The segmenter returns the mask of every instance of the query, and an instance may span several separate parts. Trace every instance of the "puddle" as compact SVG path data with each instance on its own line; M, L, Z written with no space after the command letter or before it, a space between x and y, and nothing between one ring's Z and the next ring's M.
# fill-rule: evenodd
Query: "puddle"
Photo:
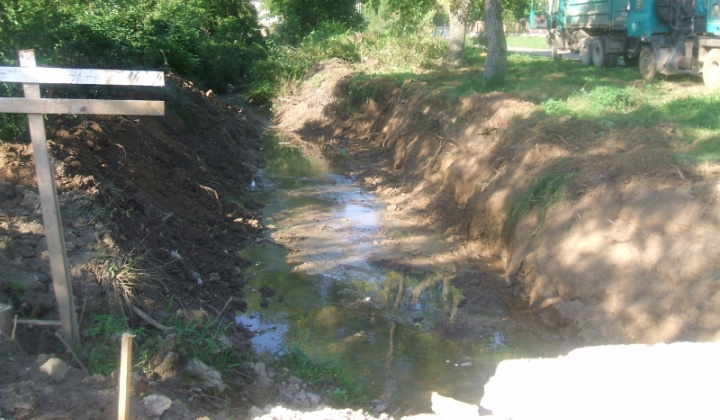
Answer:
M559 343L517 333L523 328L508 330L508 318L515 316L503 302L490 302L485 310L467 314L461 306L464 298L451 282L458 275L454 264L441 264L425 270L393 270L382 268L378 261L402 261L417 258L432 262L433 256L393 247L391 239L415 240L428 244L439 253L452 246L446 239L414 227L403 226L401 219L385 215L386 205L324 159L303 155L293 138L279 131L270 131L265 148L267 167L257 178L257 200L265 203L264 220L269 239L243 251L243 256L254 263L245 273L249 282L246 288L247 311L236 319L254 332L253 344L259 352L277 353L289 348L300 349L314 359L340 361L365 389L370 398L379 398L390 404L391 410L429 411L430 393L435 392L478 405L485 384L499 362L506 358L544 354Z

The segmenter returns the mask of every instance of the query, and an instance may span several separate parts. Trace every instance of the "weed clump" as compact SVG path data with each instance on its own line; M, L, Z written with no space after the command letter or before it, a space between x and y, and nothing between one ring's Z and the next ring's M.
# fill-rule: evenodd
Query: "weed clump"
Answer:
M508 241L513 233L518 222L532 210L538 208L538 223L533 232L533 236L537 235L542 228L548 212L552 205L559 201L563 198L564 190L567 186L573 182L577 174L575 171L569 172L547 172L539 176L533 183L530 188L520 194L515 198L515 202L505 221L502 230L503 237Z

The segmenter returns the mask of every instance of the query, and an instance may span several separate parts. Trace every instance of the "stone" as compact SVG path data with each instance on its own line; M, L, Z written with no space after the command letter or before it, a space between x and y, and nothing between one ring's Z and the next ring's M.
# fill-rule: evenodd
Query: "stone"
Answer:
M256 406L252 406L248 412L248 413L246 417L247 420L253 420L256 418L263 416L265 413L262 409Z
M49 359L44 363L39 368L41 372L45 373L55 382L59 382L63 381L69 370L69 366L65 362L60 359L54 357Z
M226 386L223 381L221 373L215 369L207 365L198 359L191 359L186 366L186 370L199 376L203 383L203 388L216 390L222 392L225 390Z
M172 401L168 398L162 395L158 394L153 394L143 398L143 403L145 414L149 417L154 418L158 418L162 416L164 412L170 408Z

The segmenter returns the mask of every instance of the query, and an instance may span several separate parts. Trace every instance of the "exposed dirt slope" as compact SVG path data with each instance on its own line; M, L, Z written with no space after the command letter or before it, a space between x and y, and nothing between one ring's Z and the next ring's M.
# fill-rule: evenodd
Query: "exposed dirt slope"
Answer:
M226 317L231 323L236 310L244 308L242 268L247 264L237 253L260 232L258 205L244 199L254 172L263 163L261 151L263 125L244 112L200 91L183 81L169 75L164 90L133 90L118 92L121 98L165 100L167 112L164 117L90 117L64 116L48 119L46 130L51 153L56 163L56 174L67 249L83 341L88 342L88 326L96 315L128 316L131 328L148 325L129 310L130 303L160 321L180 309L207 314L208 319ZM14 342L0 337L0 417L27 418L52 414L76 419L117 417L117 380L109 378L86 378L47 327L20 327L16 329ZM58 319L50 273L30 145L0 141L0 303L12 303L19 318ZM149 376L138 380L132 418L146 417L139 396L158 391L178 400L171 418L195 418L209 409L220 410L229 407L229 399L191 390L191 382L176 381L167 373L180 367L161 363L165 354L159 354L156 362L147 367ZM74 367L66 378L56 384L37 369L46 359L42 354L56 354ZM244 329L225 332L239 352L248 348ZM241 377L226 379L227 385L237 390L253 383ZM76 97L83 92L67 93ZM150 389L148 379L155 383ZM80 353L92 351L86 347Z
M602 122L548 117L533 104L506 93L476 94L455 102L440 93L428 91L424 83L408 82L400 86L389 80L379 79L354 87L356 94L348 95L351 68L338 60L322 63L279 116L279 124L316 139L329 155L346 151L360 166L365 181L386 199L423 222L466 241L465 247L477 258L498 257L507 281L518 286L533 309L548 323L593 343L647 342L720 339L720 243L719 171L712 167L698 167L671 163L675 133L673 127L608 126ZM568 179L561 201L550 208L544 221L537 207L513 224L505 223L516 202L537 180Z

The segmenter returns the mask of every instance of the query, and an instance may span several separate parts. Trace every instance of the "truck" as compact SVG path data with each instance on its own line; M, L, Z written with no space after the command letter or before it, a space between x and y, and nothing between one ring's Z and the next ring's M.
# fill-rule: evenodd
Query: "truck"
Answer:
M627 0L549 0L547 41L552 51L553 60L559 60L563 52L570 51L579 53L581 64L586 65L593 64L600 68L617 66L619 56L627 52ZM636 56L625 58L631 60Z
M578 52L582 64L605 68L618 65L618 57L622 55L625 66L638 66L642 77L650 81L658 74L690 73L702 76L705 86L714 91L720 90L720 0L549 0L547 41L552 50L552 58L557 61L565 51Z

